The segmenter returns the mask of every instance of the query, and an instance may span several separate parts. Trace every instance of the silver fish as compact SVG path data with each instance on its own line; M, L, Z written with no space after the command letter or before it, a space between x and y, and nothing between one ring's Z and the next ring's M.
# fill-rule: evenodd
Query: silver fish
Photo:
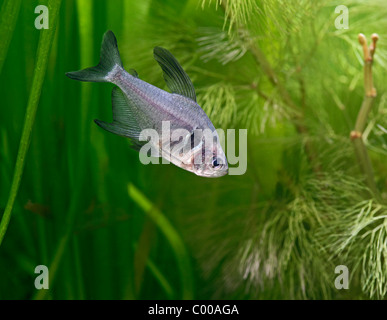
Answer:
M133 149L141 152L143 146L149 142L140 140L140 133L146 129L154 129L161 138L152 146L158 150L158 155L168 160L174 164L197 175L207 177L219 177L228 174L228 163L219 141L219 137L212 123L201 107L197 104L195 90L190 79L181 66L169 51L160 47L154 47L154 58L162 68L165 81L172 93L167 92L139 79L137 72L133 70L129 73L124 70L118 49L117 41L112 31L107 31L104 35L101 48L100 61L97 66L74 72L65 73L68 77L75 80L91 82L109 82L116 85L112 92L113 123L94 120L98 125L104 129L115 134L129 138ZM162 137L163 121L169 121L171 135L173 131L179 129L184 133L181 140L175 141L170 136ZM212 138L205 134L197 134L206 131L212 133ZM177 146L185 150L189 149L189 152L182 152Z

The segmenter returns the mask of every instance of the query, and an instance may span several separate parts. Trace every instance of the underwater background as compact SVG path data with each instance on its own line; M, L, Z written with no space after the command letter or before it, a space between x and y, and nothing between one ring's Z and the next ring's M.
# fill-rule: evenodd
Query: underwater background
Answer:
M239 0L98 0L0 0L0 198L0 299L384 299L387 293L387 8L385 1ZM115 33L125 69L135 68L142 80L167 90L161 71L153 57L153 47L160 46L170 50L193 81L198 101L216 127L223 129L248 129L246 174L211 179L200 177L172 165L142 165L126 139L103 131L94 123L94 119L111 120L111 83L78 83L65 77L66 72L97 65L102 37L108 29ZM370 45L373 32L379 35L372 68L376 97L366 97L363 73L364 55L357 37L362 32ZM49 290L36 290L34 283L38 264L49 267ZM341 290L335 286L336 266L345 265L349 271L349 289ZM37 5L47 5L49 10L49 29L36 29ZM349 138L359 118L365 123L360 140ZM341 4L348 8L348 28L340 28L346 20L336 21L344 11L334 11ZM372 104L371 113L358 115L361 108Z

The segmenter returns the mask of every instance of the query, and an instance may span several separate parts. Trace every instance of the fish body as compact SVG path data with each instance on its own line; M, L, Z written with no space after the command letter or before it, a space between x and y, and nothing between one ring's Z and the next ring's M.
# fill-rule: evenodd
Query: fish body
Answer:
M197 103L191 99L181 95L167 92L144 81L126 72L122 67L116 66L114 70L108 75L109 82L113 83L121 89L128 99L138 115L141 129L152 128L161 133L161 120L168 120L172 123L172 128L183 128L192 131L197 128L210 128L213 132L215 129L212 123L201 107Z
M108 123L98 120L94 121L104 129L115 134L129 138L133 148L141 152L141 148L148 142L141 139L141 133L148 129L154 129L160 138L153 146L159 151L159 155L167 159L177 166L201 176L210 177L218 177L228 174L228 167L227 160L220 144L218 135L211 121L201 107L197 104L195 91L191 81L180 65L170 52L160 47L154 47L154 57L163 70L165 80L172 93L167 92L140 79L133 69L130 74L124 69L121 61L116 39L113 32L109 31L105 33L102 43L100 62L97 66L66 74L69 78L81 81L96 82L109 82L116 85L112 92L113 116L113 123ZM166 120L170 126L170 133L181 132L181 139L171 139L171 135L162 134ZM211 136L202 132L211 132Z

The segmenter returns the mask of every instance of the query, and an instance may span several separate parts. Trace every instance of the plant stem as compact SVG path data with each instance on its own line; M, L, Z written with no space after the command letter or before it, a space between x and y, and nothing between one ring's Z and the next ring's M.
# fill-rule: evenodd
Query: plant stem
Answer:
M380 200L380 195L375 182L373 170L370 158L364 142L363 135L362 137L367 122L368 116L372 108L373 103L376 96L376 91L373 85L372 67L373 61L373 57L376 47L376 43L379 37L375 34L372 35L372 43L368 49L366 38L361 33L359 36L359 41L363 48L364 54L364 76L365 96L358 114L354 130L349 134L354 145L355 151L359 164L361 170L365 177L366 183L377 199Z
M7 53L14 31L17 19L19 14L20 8L21 0L5 0L1 8L0 17L0 40L1 38L0 45L0 75L1 73L2 69Z
M180 274L180 277L182 285L182 299L189 300L193 298L193 288L192 277L191 262L183 241L175 229L166 217L131 183L128 186L128 193L132 200L136 202L144 211L160 230L164 235L170 244L175 254Z
M257 45L251 44L249 47L252 54L258 64L259 64L273 86L277 88L280 96L284 102L286 104L296 113L300 113L297 107L294 103L286 89L283 85L278 79L274 71L265 56Z
M35 67L31 90L28 102L23 130L20 142L11 188L6 206L0 225L0 247L4 237L11 217L13 207L19 188L25 163L27 152L29 147L31 134L40 98L43 83L48 63L49 54L50 52L55 34L57 19L59 12L61 0L50 0L48 4L50 15L50 28L46 30L42 29L40 37L37 52L37 61Z

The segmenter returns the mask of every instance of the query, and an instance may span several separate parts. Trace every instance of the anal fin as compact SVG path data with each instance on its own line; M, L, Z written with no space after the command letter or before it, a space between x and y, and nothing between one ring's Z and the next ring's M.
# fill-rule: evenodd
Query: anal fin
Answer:
M136 114L133 108L123 92L116 86L112 91L112 100L113 122L109 123L95 119L95 123L107 131L115 134L121 136L131 139L132 149L139 150L146 142L139 141L139 138L141 130L136 120Z

